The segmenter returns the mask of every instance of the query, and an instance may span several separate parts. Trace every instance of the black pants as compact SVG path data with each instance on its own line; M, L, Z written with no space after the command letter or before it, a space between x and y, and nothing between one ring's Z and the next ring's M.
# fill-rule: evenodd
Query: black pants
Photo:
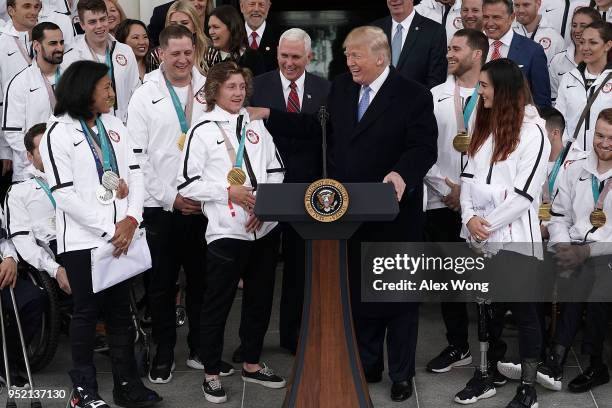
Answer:
M461 213L452 210L448 208L431 209L426 212L426 222L425 231L426 237L429 242L464 242L460 237L461 225ZM448 343L464 350L469 349L468 336L468 330L469 322L466 302L441 302L441 308L443 320L447 331L446 335Z
M300 330L304 295L305 263L305 240L301 238L297 232L288 224L283 223L282 226L282 250L284 265L283 269L279 324L280 346L295 352L297 345Z
M189 330L187 340L190 349L195 351L200 347L199 332L200 313L204 288L203 271L205 267L206 240L205 235L207 220L203 215L183 215L178 212L168 212L158 207L144 208L144 222L152 258L152 267L150 271L148 293L149 305L152 321L152 335L157 344L158 362L171 362L175 358L173 353L176 342L176 317L175 313L176 285L179 271L182 265L186 278L186 295L185 299Z
M122 282L107 289L94 294L92 288L91 261L91 250L79 250L63 253L62 258L72 292L73 302L73 311L70 327L70 337L73 367L70 374L74 385L85 386L97 391L93 358L95 339L95 331L98 317L102 311L106 324L107 340L109 346L115 384L132 379L138 378L134 357L133 340L134 335L130 311L130 280Z
M18 276L15 287L13 290L15 297L25 343L28 345L41 327L41 318L46 308L47 302L47 296L45 292L25 277ZM10 291L8 287L1 290L1 298L3 310L5 314L8 318L5 322L7 340L7 346L11 371L18 369L24 369L24 362ZM0 363L4 360L0 355ZM4 365L0 369L4 373Z
M554 342L563 346L567 349L572 345L576 334L582 325L583 319L583 314L585 313L582 349L582 353L593 356L601 356L603 352L603 345L608 327L608 322L611 315L611 303L592 302L594 303L563 303L561 306L561 317L558 324Z
M224 238L213 241L208 246L204 296L202 304L200 327L200 356L207 374L214 375L219 374L226 321L234 300L239 280L242 276L244 284L239 334L242 346L243 359L246 363L255 364L259 362L265 334L267 330L272 308L276 267L279 245L279 231L278 226L262 238L252 241Z

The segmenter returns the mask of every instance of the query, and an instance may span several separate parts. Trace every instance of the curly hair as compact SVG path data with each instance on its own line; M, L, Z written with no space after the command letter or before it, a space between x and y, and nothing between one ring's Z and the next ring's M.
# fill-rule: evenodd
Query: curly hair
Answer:
M216 100L221 86L229 79L231 75L238 74L242 75L246 84L246 94L245 101L249 99L253 92L253 77L251 72L248 68L244 68L232 61L223 61L210 68L204 87L204 95L207 106L206 111L209 112L213 110L216 105Z
M531 93L520 68L512 61L506 58L489 61L482 67L481 72L486 72L494 90L494 99L492 108L485 108L482 97L478 103L474 128L468 153L472 158L492 133L494 148L490 164L505 160L518 146L526 105L532 102Z

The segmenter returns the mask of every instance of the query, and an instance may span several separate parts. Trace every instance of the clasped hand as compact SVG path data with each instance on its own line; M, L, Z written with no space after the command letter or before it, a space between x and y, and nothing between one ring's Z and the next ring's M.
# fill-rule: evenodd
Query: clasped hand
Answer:
M124 218L123 220L115 224L115 233L110 242L116 247L113 252L113 256L117 258L122 254L127 254L130 245L137 227L137 226L133 221L128 218Z

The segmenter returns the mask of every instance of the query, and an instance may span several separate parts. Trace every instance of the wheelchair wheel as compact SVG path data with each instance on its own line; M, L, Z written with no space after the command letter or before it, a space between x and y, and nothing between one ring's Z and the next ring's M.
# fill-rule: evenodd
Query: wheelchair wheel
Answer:
M36 285L43 289L47 294L47 306L41 320L41 330L37 333L28 346L28 354L31 370L34 372L39 371L46 367L53 359L57 349L61 326L60 294L59 293L60 289L55 280L50 277L46 272L29 268L27 272L30 280Z

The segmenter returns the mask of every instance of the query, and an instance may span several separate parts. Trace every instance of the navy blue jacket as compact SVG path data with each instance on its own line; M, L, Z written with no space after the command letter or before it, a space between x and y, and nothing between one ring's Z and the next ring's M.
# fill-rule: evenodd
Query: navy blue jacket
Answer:
M508 58L516 63L520 67L528 82L533 96L534 101L537 106L551 106L551 92L548 68L547 59L542 46L530 39L514 32L508 55Z

